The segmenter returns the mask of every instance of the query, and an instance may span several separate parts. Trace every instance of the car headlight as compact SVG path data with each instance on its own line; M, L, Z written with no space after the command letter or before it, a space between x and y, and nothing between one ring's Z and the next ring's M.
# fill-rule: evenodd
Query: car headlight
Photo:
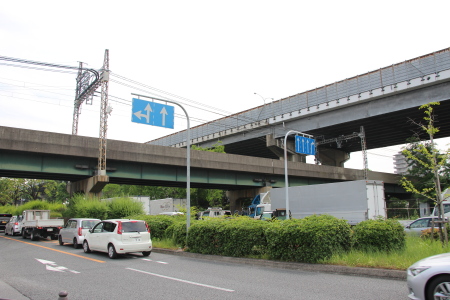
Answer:
M418 275L424 271L430 268L430 266L419 266L417 267L411 267L408 269L411 275L416 276Z

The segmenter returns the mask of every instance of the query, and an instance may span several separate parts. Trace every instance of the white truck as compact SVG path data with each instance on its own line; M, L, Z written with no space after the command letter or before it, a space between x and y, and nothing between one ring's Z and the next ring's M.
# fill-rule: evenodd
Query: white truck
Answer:
M303 218L310 215L317 214L315 215L328 214L337 217L337 218L347 220L350 225L354 225L362 221L381 217L385 219L387 216L384 192L384 184L382 181L370 180L359 180L355 181L351 181L323 184L289 187L289 208L292 218ZM273 210L280 208L286 208L285 188L279 188L270 190L271 205Z
M444 211L444 216L446 217L450 217L450 188L447 188L442 192L441 197L443 205ZM438 216L438 210L436 206L435 206L432 213L432 216Z
M23 210L22 229L22 236L24 239L30 237L31 240L37 240L40 238L45 238L49 237L53 240L57 240L60 229L64 226L64 219L50 219L50 210Z
M227 216L231 216L231 211L229 210L223 210L222 208L218 207L208 207L208 209L204 211L198 212L197 216L197 219L203 220L205 217L216 217Z
M138 201L142 203L145 214L152 215L157 215L162 213L173 212L178 212L180 208L186 208L187 199L180 199L168 198L162 199L152 200L147 196L135 196L130 198ZM104 199L106 200L112 200L111 199Z

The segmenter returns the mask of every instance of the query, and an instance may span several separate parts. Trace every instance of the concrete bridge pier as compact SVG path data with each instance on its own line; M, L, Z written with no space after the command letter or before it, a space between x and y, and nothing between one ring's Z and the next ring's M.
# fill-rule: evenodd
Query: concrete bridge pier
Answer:
M350 159L350 153L343 151L339 149L324 148L320 148L318 154L319 152L318 157L321 162L322 165L340 167L344 167L344 163Z
M102 189L109 183L109 176L105 175L97 175L80 181L74 182L70 182L67 188L69 193L71 196L75 193L83 193L88 196L100 197L102 193Z
M230 202L230 209L233 214L236 211L241 212L243 207L244 206L248 206L243 203L249 201L247 200L251 198L250 203L257 194L268 192L273 187L269 186L265 186L263 187L256 188L241 190L237 190L227 191L226 194Z

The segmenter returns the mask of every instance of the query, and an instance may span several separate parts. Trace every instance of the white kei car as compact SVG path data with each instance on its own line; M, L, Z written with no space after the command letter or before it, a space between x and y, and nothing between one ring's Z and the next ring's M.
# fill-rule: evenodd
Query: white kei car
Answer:
M83 244L83 249L85 253L89 253L92 251L106 252L110 258L116 258L120 254L139 252L141 252L143 256L150 256L152 249L152 243L150 235L150 230L146 222L141 220L119 219L112 219L110 220L103 220L87 232Z
M410 266L407 271L407 283L409 291L408 299L419 300L450 299L450 253L445 253L422 259Z
M67 221L64 227L60 229L58 238L59 242L59 245L64 245L64 243L71 243L75 249L79 248L83 243L85 234L98 223L102 220L98 219L90 218L72 218Z

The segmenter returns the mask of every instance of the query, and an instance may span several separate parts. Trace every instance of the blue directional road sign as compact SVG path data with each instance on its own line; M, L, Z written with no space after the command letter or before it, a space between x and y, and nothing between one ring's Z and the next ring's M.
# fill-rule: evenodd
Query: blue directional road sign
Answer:
M162 104L143 100L134 98L132 100L132 122L139 123L156 126L168 128L174 128L174 107L172 106Z
M311 155L315 155L316 150L315 145L315 141L314 139L301 136L296 136L295 139L295 149L296 153Z

